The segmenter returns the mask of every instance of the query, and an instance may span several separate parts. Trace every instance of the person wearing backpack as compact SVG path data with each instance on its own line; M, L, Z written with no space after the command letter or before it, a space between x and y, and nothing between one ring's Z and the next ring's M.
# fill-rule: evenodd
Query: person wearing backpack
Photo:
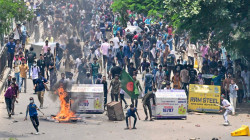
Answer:
M173 49L167 57L167 66L170 77L171 75L172 70L173 72L174 73L175 66L176 62L176 58L174 54L175 52Z
M34 65L30 67L32 68L30 69L32 77L33 83L34 86L35 84L35 83L38 78L40 71L40 69L37 65L36 61L34 61L33 64ZM36 91L35 90L35 92L36 92Z
M30 47L30 50L27 55L28 64L29 70L29 78L31 78L30 74L31 72L31 68L33 64L35 59L36 59L36 54L37 53L33 52L33 47Z

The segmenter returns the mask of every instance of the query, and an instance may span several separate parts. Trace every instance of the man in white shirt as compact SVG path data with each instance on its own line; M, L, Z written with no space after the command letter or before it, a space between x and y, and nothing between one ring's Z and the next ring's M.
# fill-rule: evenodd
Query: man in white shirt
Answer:
M31 66L31 72L33 83L34 86L36 81L37 80L39 75L40 69L37 65L36 61L34 61L33 64L33 66Z
M188 55L188 64L193 65L194 65L194 52L196 48L197 47L193 44L191 44L187 46L189 47L187 49Z
M119 50L119 46L120 42L118 37L117 36L113 38L114 47L113 45L113 47L115 51L115 56L116 54Z
M103 36L101 31L100 30L99 28L95 33L95 40L97 40L101 42L102 42L102 40Z
M225 121L224 125L227 126L229 125L229 122L227 117L229 113L231 113L233 109L232 105L230 104L228 100L225 99L225 95L223 94L221 95L222 105L224 105L220 107L226 110L225 111L223 115L224 121ZM222 110L219 111L222 112Z
M104 44L103 42L100 49L103 56L103 63L104 69L106 66L107 58L108 54L108 51L110 47L110 44L108 43L108 39L105 39L105 40Z

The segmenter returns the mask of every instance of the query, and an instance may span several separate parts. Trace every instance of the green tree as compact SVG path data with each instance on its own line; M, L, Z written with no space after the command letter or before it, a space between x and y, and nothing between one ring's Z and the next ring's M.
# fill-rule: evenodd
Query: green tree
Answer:
M114 12L118 12L121 16L120 22L121 21L126 27L126 22L128 19L127 9L128 10L130 10L136 13L142 14L144 15L151 16L155 18L162 18L164 14L165 10L163 2L165 1L163 0L114 0L113 5L112 3L112 8Z
M23 1L17 0L0 0L0 33L8 34L11 30L12 28L11 26L14 19L14 21L18 21L31 20L33 17L33 11L28 10L27 6L26 5Z
M164 2L167 16L171 17L171 24L179 31L185 30L189 32L191 39L195 41L200 40L205 40L213 47L217 46L218 41L222 41L224 46L229 50L242 54L249 59L250 57L250 53L245 50L250 50L250 45L249 41L250 33L250 19L249 21L250 13L249 8L250 4L250 0L187 0L165 0Z

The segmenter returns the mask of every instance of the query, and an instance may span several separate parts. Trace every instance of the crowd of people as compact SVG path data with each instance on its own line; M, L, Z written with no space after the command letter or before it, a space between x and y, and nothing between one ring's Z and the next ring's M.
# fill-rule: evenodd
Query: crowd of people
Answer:
M9 115L14 114L14 107L11 113L11 108L16 100L24 84L24 92L26 92L26 81L27 77L33 80L34 87L34 91L38 96L40 103L40 108L43 108L43 98L45 90L54 90L58 83L63 83L69 85L76 84L104 84L104 104L106 105L109 91L114 102L120 99L125 103L125 109L128 105L124 97L124 92L121 88L121 83L119 79L122 70L127 71L145 97L143 103L145 112L148 120L147 107L150 113L150 120L152 120L152 115L150 106L148 102L152 96L148 93L153 93L160 89L184 89L188 97L188 84L212 85L221 86L221 93L225 94L225 98L229 100L233 107L233 114L235 114L236 102L241 103L250 99L250 73L247 66L243 65L240 59L232 60L220 41L213 49L207 43L196 43L192 42L187 34L175 34L172 26L162 19L156 19L127 11L128 19L127 23L128 27L133 26L139 27L142 31L138 32L123 26L119 20L122 17L117 13L113 13L111 8L112 0L87 0L82 3L76 0L62 1L51 1L47 0L42 3L38 1L35 5L40 8L36 11L36 17L33 22L34 30L34 39L36 43L42 39L45 43L40 54L36 54L31 46L28 51L25 47L28 35L28 30L26 26L26 22L16 24L14 31L14 37L10 39L6 46L8 49L8 66L14 70L15 77L6 84L8 88L5 95L6 102ZM136 118L135 111L138 103L138 99L132 99L131 108L136 108L132 111L128 112L128 117L132 116ZM57 42L53 53L50 44L53 42ZM57 80L57 73L61 71L61 79ZM138 79L138 74L142 74L142 79ZM50 84L49 89L47 88L48 80ZM41 23L43 28L39 27ZM40 55L38 60L37 55Z

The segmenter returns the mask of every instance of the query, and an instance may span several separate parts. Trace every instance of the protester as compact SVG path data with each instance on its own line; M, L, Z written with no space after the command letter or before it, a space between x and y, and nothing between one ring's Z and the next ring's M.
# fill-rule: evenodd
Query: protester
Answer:
M34 101L33 97L30 97L30 104L27 106L25 119L23 120L27 120L27 116L29 112L30 118L30 119L33 125L36 130L36 133L34 134L38 135L39 134L38 125L39 127L39 122L37 110L41 111L39 109L34 102Z
M8 66L11 70L12 68L12 63L14 58L15 48L16 50L16 45L13 41L13 38L10 38L8 44L7 42L6 46L8 49Z
M36 58L36 54L37 53L33 52L33 47L30 47L30 50L27 55L28 64L29 70L29 78L31 78L31 75L30 74L32 69L31 68L34 63L34 62Z
M147 109L148 108L149 113L150 121L153 121L152 116L152 111L151 107L150 100L153 99L153 106L155 106L156 105L155 100L155 94L156 90L154 87L153 92L150 92L144 96L142 100L143 104L144 111L146 116L145 119L146 120L148 120L148 116Z
M38 96L38 99L40 103L40 108L43 108L44 99L44 95L46 87L46 84L48 84L47 79L46 79L43 77L42 77L41 73L39 73L39 77L38 78L35 82L34 88Z
M230 102L233 108L232 110L232 114L235 115L236 108L236 104L237 98L238 97L237 92L239 89L234 80L232 78L231 80L231 84L229 85L230 95L229 93L230 101Z
M91 70L93 83L96 83L97 75L99 71L100 66L97 62L98 59L95 57L94 59L94 63L91 64Z
M9 118L11 117L12 113L12 102L13 98L17 97L16 96L15 91L15 83L12 82L11 85L6 91L4 95L5 96L5 100L7 111Z
M222 105L223 105L222 108L226 110L225 111L223 115L224 121L225 121L224 125L226 125L226 126L230 124L228 120L228 114L232 112L233 111L233 107L232 106L229 102L229 101L225 99L225 95L223 94L221 95ZM223 110L219 111L222 112L222 111Z
M20 77L19 88L19 92L21 92L21 89L24 82L24 93L26 93L26 85L27 87L26 83L26 79L27 73L29 69L28 67L25 63L25 59L22 59L22 63L23 64L19 65L20 73Z
M16 54L15 56L16 60L14 60L14 68L13 66L14 69L15 77L17 81L18 86L19 85L20 79L20 72L19 65L21 65L21 62L18 58L19 54Z
M153 76L150 72L149 74L149 69L146 69L145 81L144 84L145 90L145 94L146 94L150 91L152 91L153 81Z
M121 106L122 104L122 100L125 104L124 110L125 109L128 107L128 106L124 96L125 96L125 92L126 93L123 89L120 89L120 96ZM132 99L131 98L131 100L132 100Z
M35 84L35 83L39 76L40 70L38 66L36 65L36 61L34 61L33 64L33 66L31 66L31 70L30 71L32 76L33 84L34 86Z
M14 97L13 95L12 104L12 113L10 114L15 115L15 110L14 112L15 108L15 102L18 103L18 101L16 100L19 96L19 88L17 83L16 82L16 78L14 78L16 77L12 78L12 82L14 83L15 95Z
M41 59L37 60L37 66L38 66L43 77L46 75L44 75L45 69L45 61L43 55L44 54L40 54L40 58Z
M136 115L137 115L139 120L140 120L140 118L138 114L137 109L133 106L135 105L131 104L129 109L127 110L126 117L126 122L127 128L124 129L131 129L131 128L134 129L136 129L135 124L136 126L137 119ZM131 117L135 118L134 119L134 121L133 128L132 128L131 125Z
M143 91L140 83L139 80L138 81L135 74L133 77L135 88L137 88L138 90L139 93L139 91L140 90L141 93ZM140 95L141 94L137 93L134 94L137 96L135 99L132 99L131 97L131 101L134 106L135 104L136 109L137 108L138 102L138 96Z
M106 80L106 76L103 76L101 83L102 85L103 83L104 95L104 111L106 109L107 99L108 89L108 85Z
M109 92L111 87L112 87L111 92L111 100L114 101L118 101L118 97L120 92L121 84L120 79L119 81L119 76L120 75L116 74L114 79L113 80L112 79L108 90Z

